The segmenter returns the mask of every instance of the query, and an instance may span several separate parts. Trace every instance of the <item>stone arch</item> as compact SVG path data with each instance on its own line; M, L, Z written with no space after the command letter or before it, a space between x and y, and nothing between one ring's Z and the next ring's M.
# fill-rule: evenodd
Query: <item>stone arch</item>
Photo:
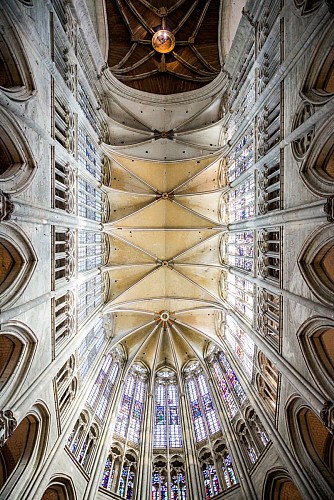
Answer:
M321 492L324 499L331 498L334 486L334 437L325 426L320 419L300 397L293 397L288 403L286 409L286 417L289 436L293 450L298 460L315 485Z
M0 333L0 390L2 401L8 403L9 398L12 398L21 386L29 370L37 345L37 338L29 327L18 321L13 320L2 325Z
M272 470L267 473L264 483L262 497L263 500L283 500L287 498L290 500L302 500L302 497L293 481L285 469L275 469L277 470Z
M77 500L77 497L72 479L68 476L62 476L55 476L51 478L50 482L41 499L42 500Z
M309 319L302 325L297 333L298 338L305 361L314 380L331 400L334 392L333 386L334 382L334 319L323 317L314 317Z
M326 197L334 196L334 127L332 121L330 119L317 133L313 140L305 158L301 165L300 174L303 181L309 190L317 196ZM334 79L334 68L333 70L333 81Z
M31 150L24 137L21 130L8 113L3 110L0 113L0 172L1 190L11 195L16 194L24 190L31 182L36 172L36 163L33 157Z
M8 223L1 224L0 233L0 252L2 267L0 273L0 305L1 309L8 309L20 296L26 287L36 266L37 258L36 254L27 236L19 227L12 223Z
M312 57L302 85L301 96L316 105L324 104L334 96L334 35L333 24L329 24L328 30L326 30L315 50Z
M15 28L6 15L5 10L2 13L2 29L0 35L0 89L11 99L17 101L23 101L31 97L36 94L35 85L32 74L32 70L30 65L22 42Z
M42 461L46 451L49 429L49 421L50 415L48 409L42 402L38 402L33 407L28 414L24 417L11 435L0 449L0 495L2 499L8 499L13 498L12 493L15 487L15 497L20 499L22 494L33 484L32 476L37 473L39 465Z
M334 300L334 229L332 225L324 225L319 228L310 235L305 241L298 260L298 264L302 275L307 284L316 297L322 302L332 307Z

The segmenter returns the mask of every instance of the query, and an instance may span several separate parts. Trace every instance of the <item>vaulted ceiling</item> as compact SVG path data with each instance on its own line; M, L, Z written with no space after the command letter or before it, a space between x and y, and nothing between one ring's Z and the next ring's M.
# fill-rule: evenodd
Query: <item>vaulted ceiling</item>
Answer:
M219 74L221 66L218 36L220 13L220 1L212 0L194 0L190 2L186 0L106 0L106 8L109 39L108 65L114 76L125 84L135 89L157 94L173 94L198 89L210 82ZM159 52L159 39L153 48L152 41L155 34L162 29L169 30L168 41L175 38L175 47L170 43L167 48L168 52L163 53Z
M221 160L224 149L221 142L221 96L217 95L176 105L171 103L141 103L110 92L110 82L105 82L109 110L107 137L103 147L107 156L106 194L109 200L109 217L104 229L108 235L110 258L104 271L110 286L105 311L113 325L113 343L123 342L130 360L144 361L152 370L166 364L180 371L188 359L202 359L207 345L212 340L219 344L219 328L223 306L220 293L221 270L220 253L221 234L227 229L220 219L223 189L221 182ZM168 138L156 132L165 130L171 132ZM152 120L157 130L152 129Z

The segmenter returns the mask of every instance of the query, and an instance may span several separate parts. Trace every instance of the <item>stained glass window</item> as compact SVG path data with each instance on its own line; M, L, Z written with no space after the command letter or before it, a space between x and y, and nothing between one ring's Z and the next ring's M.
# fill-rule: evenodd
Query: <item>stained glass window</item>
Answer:
M114 464L113 464L110 456L108 456L105 465L101 486L106 489L110 491L113 482L115 470L113 467Z
M226 315L225 334L225 340L230 346L235 356L240 363L243 367L246 373L250 377L252 377L253 368L253 364L254 350L255 346L254 343L245 332L230 315Z
M225 453L223 458L222 465L222 471L226 487L227 488L229 488L236 484L237 484L237 481L232 464L231 456L227 453Z
M127 436L134 444L139 444L140 438L140 432L142 421L146 389L146 379L134 368L133 370L128 376L125 382L122 398L117 414L117 418L115 426L115 434L124 438Z
M237 414L238 408L230 389L224 377L223 371L217 359L212 365L215 376L221 390L223 398L226 404L229 415L232 418Z
M215 467L211 464L205 464L202 466L202 470L204 482L206 498L208 500L212 499L213 497L221 492L220 486Z
M93 186L88 182L80 177L78 180L78 215L80 216L94 221L101 222L102 218L103 205L102 198L102 192L98 188Z
M220 430L220 424L213 403L206 378L203 373L201 373L187 381L187 387L190 405L196 440L198 443L208 436L213 434Z
M158 468L154 468L152 479L152 500L168 500L168 487L167 474L165 469Z
M244 181L235 188L228 193L228 222L231 223L247 219L254 216L255 206L254 179L252 175Z
M99 275L81 284L78 289L78 319L79 323L83 322L102 302L102 280L100 275Z
M80 230L78 240L78 268L79 272L87 271L96 268L102 264L102 233L97 233L90 231L84 231Z
M92 409L96 409L96 414L102 422L105 417L107 408L109 403L119 368L118 363L114 362L111 354L108 354L105 359L98 375L88 397L87 402Z
M226 299L232 306L252 323L254 314L253 315L254 293L254 285L245 279L235 275L229 272L227 278L227 295Z
M227 263L232 266L236 267L248 272L253 272L254 264L254 238L253 231L246 231L234 233L232 232L228 234L227 251Z
M167 443L169 447L174 448L182 447L181 425L179 415L179 404L177 386L175 380L170 380L159 372L156 385L155 402L154 445L155 448L167 448ZM174 375L172 371L169 377ZM168 444L167 442L167 434L168 435Z
M245 134L237 145L236 145L229 158L228 165L228 181L231 182L238 178L242 173L250 168L253 164L253 133L250 128Z
M187 499L186 492L186 485L185 476L183 472L172 472L171 479L171 500L185 500Z

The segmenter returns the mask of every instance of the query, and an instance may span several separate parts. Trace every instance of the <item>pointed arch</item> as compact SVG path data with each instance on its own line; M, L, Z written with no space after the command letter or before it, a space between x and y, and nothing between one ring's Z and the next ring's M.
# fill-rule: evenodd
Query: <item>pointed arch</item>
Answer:
M11 195L16 194L24 190L32 181L36 172L36 163L29 146L21 130L9 113L2 109L0 112L0 172L1 190Z
M36 89L32 71L23 43L20 38L17 31L7 15L4 9L2 15L2 29L0 35L0 90L6 94L11 99L17 101L24 101L36 95ZM25 5L30 5L33 3L25 0Z
M286 409L286 419L290 441L296 457L321 493L324 498L332 498L332 494L334 486L334 437L325 426L318 416L314 413L304 400L298 396L294 396L288 401Z
M1 473L0 494L1 498L6 499L13 498L12 493L15 487L15 498L21 498L22 493L27 491L32 482L33 474L37 473L39 465L42 461L47 449L47 445L49 430L50 413L46 406L43 402L37 402L29 412L20 422L13 433L0 449L0 463Z
M301 96L313 104L318 105L324 104L330 100L334 95L334 37L333 24L329 22L328 28L324 33L313 54L302 85Z
M314 317L307 320L300 328L297 335L304 358L311 375L320 388L325 392L329 399L333 398L334 392L333 386L334 382L334 347L333 343L334 333L334 319L323 317Z
M326 197L334 196L334 129L332 121L328 120L323 127L319 130L314 138L305 158L301 165L300 172L301 178L309 190L317 196ZM333 67L334 65L334 53L333 55Z
M1 309L8 309L20 296L26 287L31 277L37 262L37 256L28 238L21 228L11 222L1 223L0 234L0 253L2 265L0 276L0 305Z
M72 478L66 475L56 475L58 476L53 476L50 480L49 484L42 497L41 500L77 500L77 496Z
M285 498L289 498L289 500L302 500L302 497L292 479L288 473L285 469L273 469L275 470L268 471L264 483L262 496L262 500L284 500Z
M332 307L334 300L334 229L333 225L324 225L312 232L304 243L298 259L298 264L302 275L307 284L316 297L322 302Z
M21 322L13 320L5 323L1 325L0 338L0 392L3 405L7 405L20 388L28 373L37 347L37 338L30 328Z

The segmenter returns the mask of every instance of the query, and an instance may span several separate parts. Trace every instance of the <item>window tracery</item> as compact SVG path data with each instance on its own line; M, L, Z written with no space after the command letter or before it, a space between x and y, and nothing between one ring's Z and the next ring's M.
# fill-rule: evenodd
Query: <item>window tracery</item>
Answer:
M257 326L258 330L276 349L280 349L280 344L282 324L282 298L281 296L258 286L257 291Z
M226 317L224 337L226 342L230 346L233 353L235 357L249 377L252 377L253 371L253 361L255 346L254 342L250 339L246 332L242 329L234 319L228 314Z
M97 318L95 324L88 332L85 336L78 348L77 353L79 367L80 381L84 380L87 375L97 356L98 355L106 337L106 333L103 322L102 318Z
M52 299L52 311L53 331L55 347L55 352L56 354L67 339L76 333L76 314L75 299L73 291L68 290L64 295Z
M253 175L252 175L240 183L237 187L232 190L228 192L227 200L228 208L228 223L232 223L247 219L253 217L255 212L255 202L254 183L254 179Z
M258 354L258 362L260 370L260 373L257 374L256 381L256 385L259 393L261 397L265 403L271 414L275 415L277 401L279 373L277 369L271 361L265 356L263 352L259 351Z
M68 281L73 277L75 270L75 243L76 245L75 231L68 228L62 228L53 226L53 231L53 273L54 287L64 282L64 280Z
M55 379L56 385L56 398L60 416L61 420L63 419L69 408L72 404L76 396L78 384L76 374L75 375L76 362L73 354L66 362L58 372Z
M101 305L102 301L102 279L101 275L98 275L80 285L78 289L78 322L82 323Z
M120 405L117 413L117 417L114 431L114 435L138 445L140 440L140 433L146 396L147 380L147 371L141 364L135 364L126 379Z
M200 442L219 432L221 428L220 424L212 398L207 379L200 367L198 362L191 362L184 370L186 381L186 385L195 435L196 442Z
M182 446L181 421L180 423L178 388L174 372L168 368L158 371L156 378L155 403L154 441L154 448L181 448Z
M88 396L87 403L90 408L95 411L95 415L100 422L104 422L115 384L119 372L122 359L117 359L117 351L114 351L114 353L110 353L106 356L95 382Z
M242 232L230 232L227 236L227 241L226 246L225 255L222 256L225 263L233 267L239 268L249 273L252 273L254 268L254 236L253 231L244 231Z

